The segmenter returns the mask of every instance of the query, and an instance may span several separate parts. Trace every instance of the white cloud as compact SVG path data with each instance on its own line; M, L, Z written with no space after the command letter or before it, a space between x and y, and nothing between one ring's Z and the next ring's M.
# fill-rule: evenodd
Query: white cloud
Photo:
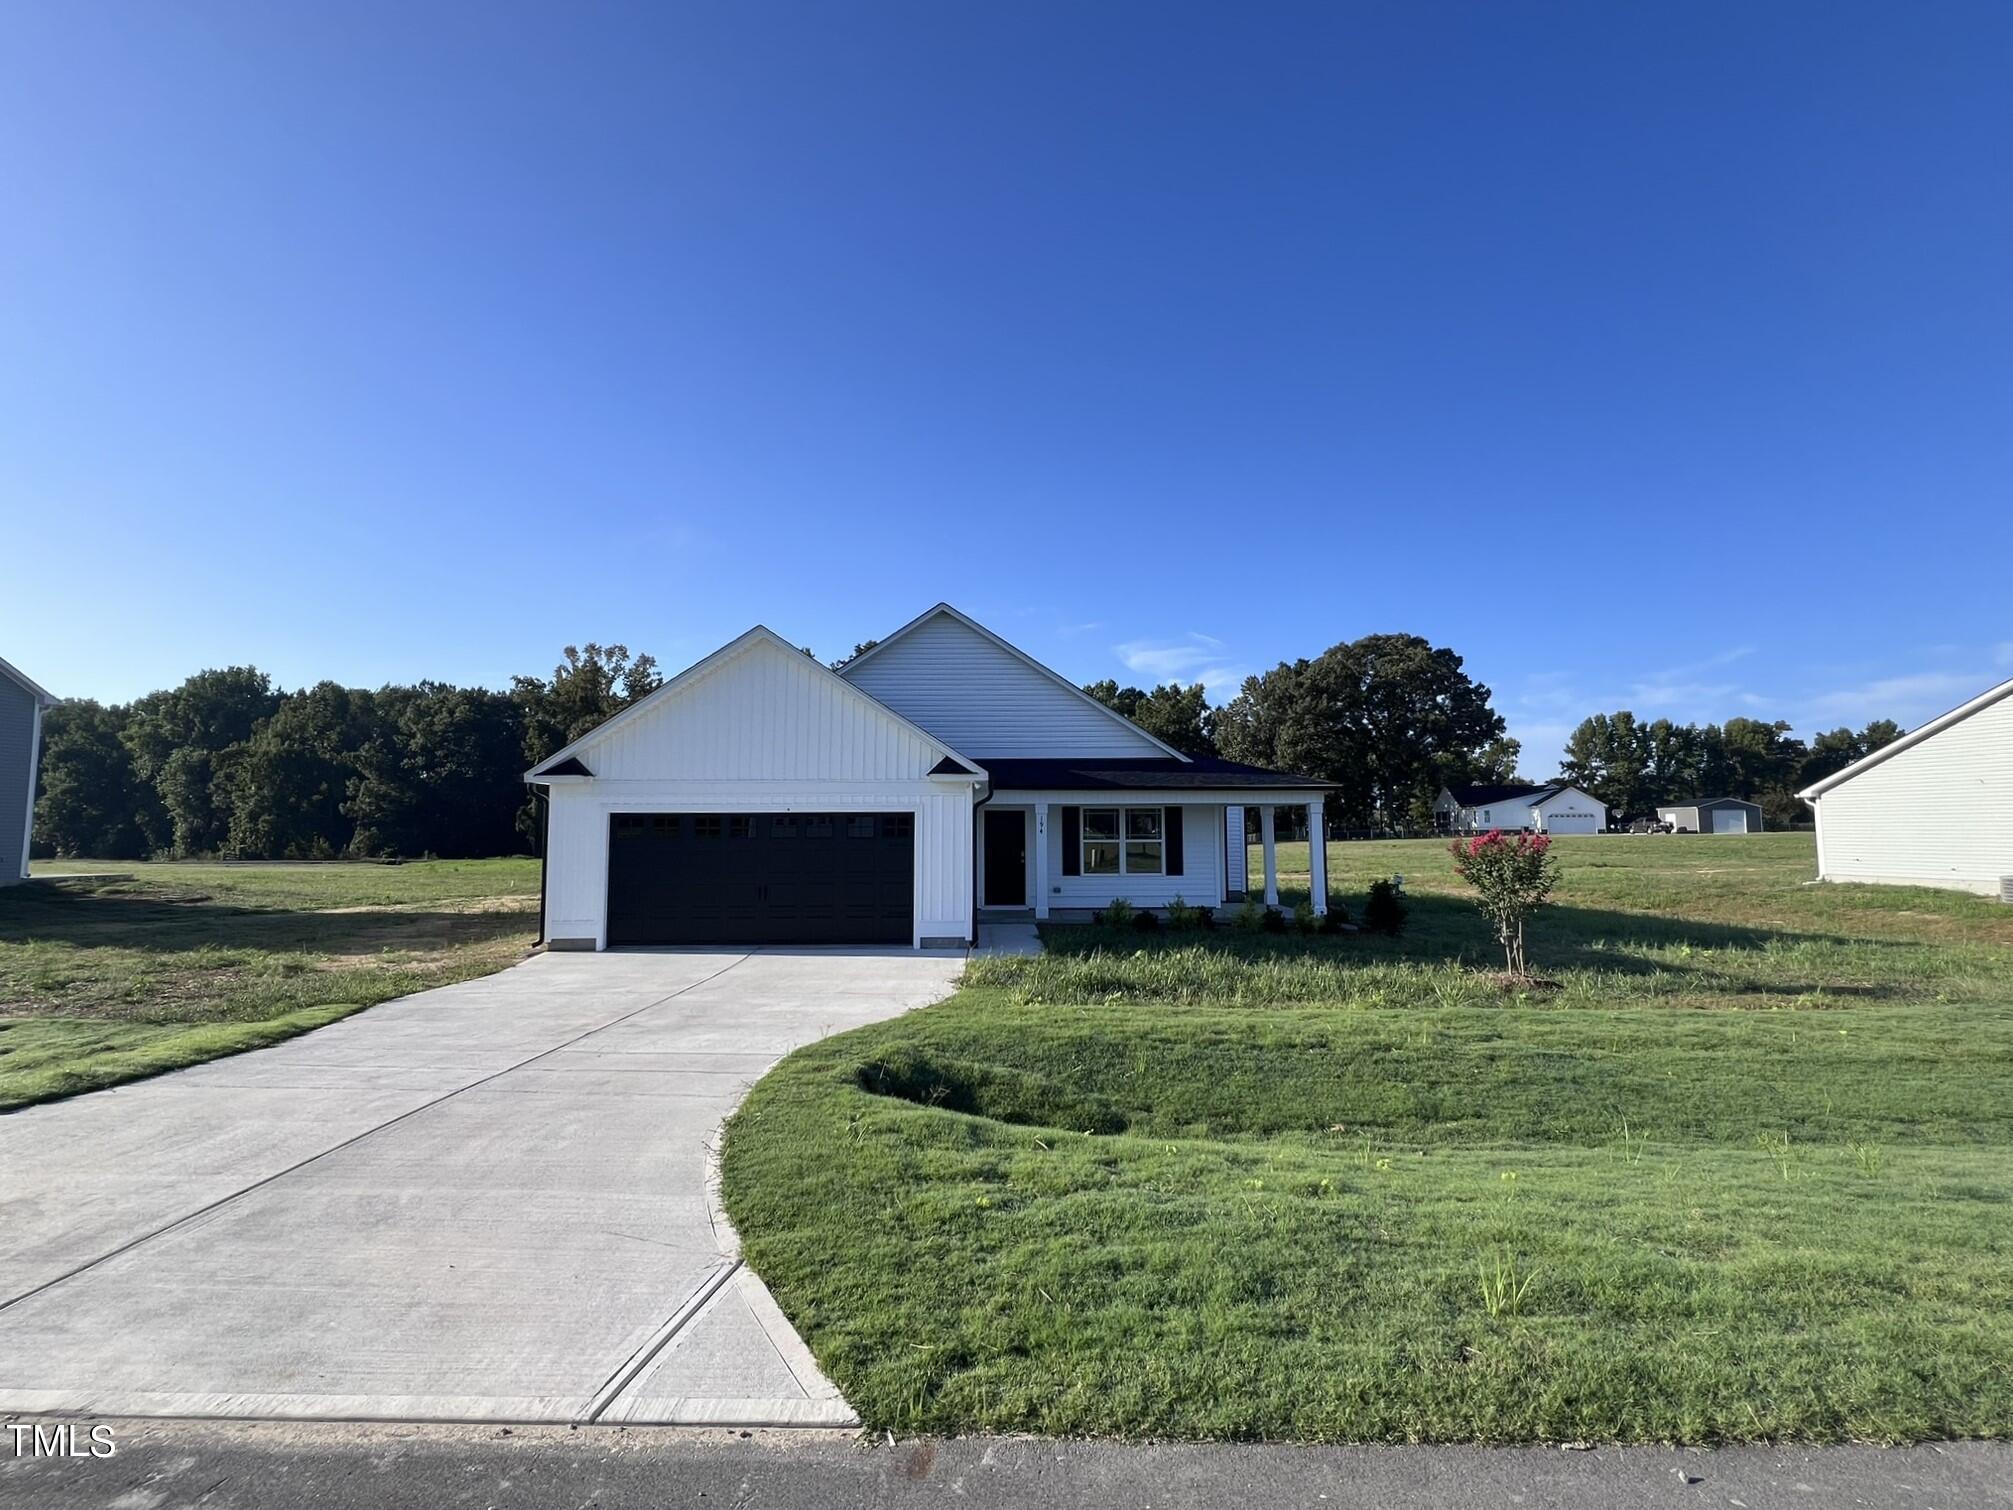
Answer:
M1495 700L1513 736L1523 744L1527 774L1543 774L1574 726L1587 715L1627 708L1644 722L1663 716L1677 722L1720 723L1735 715L1787 719L1801 736L1844 723L1857 725L1876 718L1890 718L1912 728L1975 695L1995 679L1994 671L1977 667L1981 654L2000 668L2013 666L2013 640L1960 652L1974 669L1940 667L1879 676L1803 696L1756 689L1733 678L1708 674L1759 654L1753 645L1736 646L1696 661L1648 673L1618 688L1589 690L1566 672L1530 674L1515 691L1501 690ZM1941 658L1942 647L1914 653L1917 666L1931 653ZM1779 667L1769 679L1781 681Z
M1632 683L1626 704L1639 713L1646 709L1666 709L1674 705L1683 706L1727 700L1741 694L1740 686L1732 683L1707 683L1692 681L1657 680Z
M1561 722L1523 722L1513 716L1507 719L1506 736L1520 743L1519 774L1536 779L1556 775L1566 741L1576 724Z
M1184 636L1170 640L1135 640L1112 647L1125 667L1152 686L1174 681L1185 685L1200 681L1213 701L1235 692L1251 671L1233 660L1224 641L1193 630Z
M1816 696L1801 706L1807 718L1820 721L1838 720L1859 721L1880 717L1893 718L1910 728L1966 700L1984 688L1985 682L1977 673L1953 672L1924 672L1875 679L1856 686L1841 688Z

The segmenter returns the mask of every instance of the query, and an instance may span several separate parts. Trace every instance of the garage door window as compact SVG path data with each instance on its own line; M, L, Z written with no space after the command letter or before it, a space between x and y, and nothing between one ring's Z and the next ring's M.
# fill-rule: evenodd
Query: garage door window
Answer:
M728 836L733 839L746 840L755 838L755 819L748 815L733 815L728 818Z
M913 814L894 814L883 818L883 837L893 839L910 839L913 831Z
M875 833L875 819L870 815L854 815L847 820L847 837L857 839L872 839Z
M780 816L772 818L770 828L770 837L774 839L795 839L798 835L798 819L793 816Z
M834 836L834 819L829 815L807 815L803 820L803 832L805 837L815 839L828 839Z

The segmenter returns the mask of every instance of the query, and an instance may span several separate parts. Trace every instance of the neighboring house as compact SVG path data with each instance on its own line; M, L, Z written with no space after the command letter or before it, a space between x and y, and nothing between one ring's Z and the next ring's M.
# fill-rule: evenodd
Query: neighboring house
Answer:
M1122 896L1141 908L1242 898L1244 808L1257 806L1265 845L1265 899L1277 901L1274 808L1299 806L1321 832L1321 783L1224 760L1183 756L950 606L941 603L835 671L758 625L525 774L547 801L542 937L555 949L658 943L884 943L965 945L982 917L1080 918ZM1326 911L1325 854L1312 849L1314 905Z
M2008 680L1797 793L1815 810L1819 879L1934 886L2013 898L2013 717L2013 680Z
M1684 803L1658 806L1658 818L1671 824L1675 830L1701 834L1758 833L1764 829L1762 809L1757 803L1727 797L1712 799L1699 799Z
M1607 808L1598 799L1571 784L1556 782L1538 785L1524 784L1475 785L1443 788L1433 807L1437 822L1450 832L1464 833L1525 829L1557 835L1599 833L1607 827Z
M0 659L0 886L27 879L43 711L54 704L55 698L7 662Z

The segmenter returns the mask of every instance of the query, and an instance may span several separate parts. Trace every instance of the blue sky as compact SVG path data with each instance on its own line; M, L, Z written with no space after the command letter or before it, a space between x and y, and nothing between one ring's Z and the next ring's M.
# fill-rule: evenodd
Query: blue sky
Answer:
M2012 673L2013 7L1995 4L636 5L191 3L3 6L11 67L0 119L0 653L58 692L121 700L209 665L253 661L283 681L504 680L579 640L621 640L679 666L759 620L831 657L947 598L1075 678L1207 677L1211 685L1370 631L1413 630L1462 651L1543 773L1584 713L1916 722Z

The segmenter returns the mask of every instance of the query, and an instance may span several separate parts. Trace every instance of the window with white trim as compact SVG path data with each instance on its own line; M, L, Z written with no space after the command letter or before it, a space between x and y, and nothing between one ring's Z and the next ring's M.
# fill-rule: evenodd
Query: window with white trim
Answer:
M1085 808L1081 810L1081 874L1086 875L1159 875L1165 872L1165 811L1161 808Z

